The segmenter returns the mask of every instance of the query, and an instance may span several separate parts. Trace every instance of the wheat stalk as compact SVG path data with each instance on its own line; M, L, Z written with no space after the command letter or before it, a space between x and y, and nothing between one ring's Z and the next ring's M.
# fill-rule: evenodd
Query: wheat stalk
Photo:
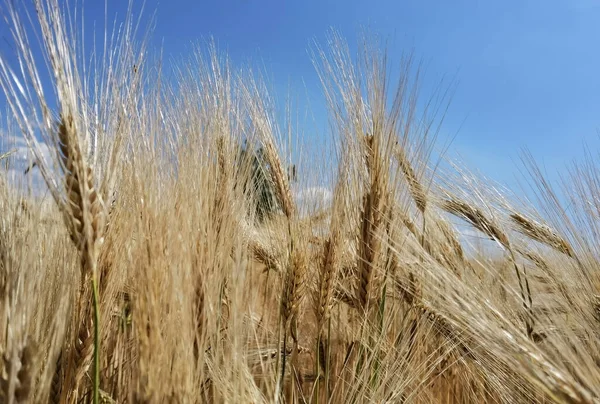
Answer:
M63 172L67 199L63 206L64 217L71 239L80 252L82 277L82 282L91 277L94 320L94 334L81 338L80 346L74 349L75 359L75 384L78 385L89 366L89 360L92 354L94 358L94 402L98 402L99 380L99 342L98 287L99 275L97 271L97 262L99 246L102 241L102 233L105 229L103 205L101 198L95 190L93 172L86 162L82 152L74 118L71 114L66 114L61 119L58 129L58 151ZM79 334L86 335L87 321L84 317Z

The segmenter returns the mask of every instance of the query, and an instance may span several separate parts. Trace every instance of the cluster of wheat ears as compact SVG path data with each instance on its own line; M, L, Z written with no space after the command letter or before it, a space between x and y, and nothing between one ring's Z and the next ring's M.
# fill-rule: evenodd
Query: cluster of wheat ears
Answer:
M44 181L43 190L28 190L0 175L0 403L145 402L301 403L558 402L587 403L600 402L600 301L598 296L600 176L590 160L573 168L565 198L559 198L535 164L528 165L539 202L523 203L463 170L430 161L445 102L421 102L410 59L405 60L395 87L391 89L385 53L368 41L355 59L342 39L332 34L326 48L316 46L313 55L329 107L334 159L300 158L299 176L311 169L327 181L333 197L301 206L287 174L283 138L291 139L292 125L280 127L266 86L248 70L235 70L213 47L196 49L193 57L166 73L162 63L151 61L132 14L112 32L107 32L102 52L85 50L77 26L56 0L35 0L36 16L28 19L15 2L7 2L4 13L14 39L14 64L0 57L0 81L9 109L5 134L24 136ZM260 202L250 153L238 152L243 143L262 148L267 181L276 201L267 217L258 220L254 206ZM465 230L489 239L487 248L467 245ZM3 155L8 168L14 156Z

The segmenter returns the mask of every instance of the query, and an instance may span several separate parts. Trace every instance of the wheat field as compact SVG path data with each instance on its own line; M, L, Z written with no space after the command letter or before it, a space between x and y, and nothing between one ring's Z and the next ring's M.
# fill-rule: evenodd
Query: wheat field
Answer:
M35 0L36 15L27 16L15 2L7 2L4 10L19 61L12 64L0 57L0 84L8 106L4 136L22 136L31 151L31 169L44 180L37 188L8 177L13 155L3 154L0 181L0 403L510 403L600 403L599 173L591 159L570 172L568 197L563 198L530 158L527 165L538 202L525 202L458 166L440 163L433 153L446 101L422 101L412 58L403 61L398 82L391 82L385 49L367 40L356 53L335 33L312 53L328 106L333 158L291 160L295 127L280 123L265 81L248 69L235 69L224 54L211 44L175 67L174 80L164 80L163 65L148 56L146 37L132 14L108 37L105 55L90 64L78 34L81 29L57 0ZM324 196L306 204L295 190L311 177L329 178L330 198ZM486 239L486 247L469 244L466 233ZM35 37L43 47L42 57L31 51ZM42 85L40 77L48 74L50 86ZM39 32L38 38L29 34L30 25Z

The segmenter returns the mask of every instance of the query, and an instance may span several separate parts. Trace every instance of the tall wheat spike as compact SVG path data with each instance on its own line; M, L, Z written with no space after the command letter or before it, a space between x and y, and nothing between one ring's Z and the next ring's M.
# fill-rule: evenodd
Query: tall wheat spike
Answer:
M383 194L385 189L382 163L379 148L379 139L378 135L370 135L365 138L365 154L369 178L368 188L363 198L363 202L360 223L359 256L357 265L359 274L357 292L357 299L365 313L368 309L371 292L373 273L377 264L377 258L379 251L380 242L378 232L380 226L382 222L382 212Z
M80 252L82 277L82 293L81 298L85 299L85 284L87 279L92 279L92 297L94 301L93 313L97 313L97 287L99 279L97 268L97 261L104 227L104 211L102 201L95 188L92 169L88 165L82 153L81 144L76 128L74 118L70 113L61 118L58 129L58 151L63 172L66 193L67 197L64 217L71 239ZM88 370L93 355L98 360L97 352L99 340L97 318L94 322L94 333L90 331L88 311L84 309L73 355L73 368L76 386L78 386ZM97 395L97 374L94 379L94 395ZM93 366L96 374L99 370L99 361ZM84 299L82 303L87 306Z
M96 191L94 183L93 172L84 159L72 115L61 118L58 130L58 144L64 177L65 189L67 196L66 210L71 214L64 218L72 241L81 252L81 268L84 273L91 274L95 273L96 269L98 253L98 247L102 237L104 218L103 204L100 196Z
M322 378L325 385L325 399L329 398L330 376L329 348L330 344L329 327L325 328L330 322L331 308L338 276L340 262L341 230L345 220L344 207L344 200L346 188L344 180L346 178L343 166L339 173L340 179L336 185L329 228L329 233L319 252L319 257L317 277L317 286L314 298L314 305L317 330L315 353L315 369L317 376L315 392L316 397L320 396L320 385ZM321 379L321 371L323 374Z

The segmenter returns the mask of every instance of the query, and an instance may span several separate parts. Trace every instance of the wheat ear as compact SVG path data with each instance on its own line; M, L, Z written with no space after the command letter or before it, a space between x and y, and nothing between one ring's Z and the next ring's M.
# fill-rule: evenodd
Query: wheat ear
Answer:
M293 340L292 363L292 368L293 384L296 384L294 374L297 363L298 341L297 325L299 316L299 310L304 294L306 267L306 261L302 251L292 245L290 253L290 257L281 300L281 315L283 326L283 352L284 352L281 370L281 389L283 390L283 385L286 367L287 336L291 335Z
M538 223L518 213L513 213L509 216L511 220L516 226L517 231L534 240L544 244L572 258L574 257L574 251L566 240L560 237L557 233L547 226Z
M498 242L507 249L510 249L510 245L508 237L490 220L478 209L466 203L455 198L451 198L443 201L441 205L442 209L451 214L465 220L477 229Z
M502 245L508 252L517 276L524 309L529 313L526 322L527 333L530 337L533 333L533 331L532 300L529 284L526 272L521 277L521 272L516 262L515 255L507 235L477 208L465 202L453 197L443 201L441 205L442 209L468 222L474 227Z
M427 203L427 199L426 194L413 169L402 147L396 146L394 150L396 158L408 184L411 195L417 207L422 214L425 214Z
M377 233L382 221L382 214L381 209L383 200L384 182L384 176L379 148L378 136L368 135L365 140L365 144L367 168L369 176L369 184L366 193L364 194L360 222L359 256L357 265L359 277L357 291L357 299L365 312L367 311L371 292L373 272L375 267L380 245L380 241L378 237Z
M337 229L333 229L331 234L323 246L322 256L322 260L320 264L316 305L316 313L318 331L321 332L323 326L329 317L333 287L335 283L338 255L338 243L339 233Z
M337 279L339 239L340 233L338 218L335 211L330 226L330 235L323 245L322 256L319 268L318 281L315 303L315 314L317 321L317 332L316 351L317 355L316 366L316 373L319 374L321 369L324 371L326 397L329 397L329 336L325 333L324 326L329 320L331 305L335 283ZM315 397L319 397L319 387L320 377L316 379L315 390ZM341 198L338 192L337 198Z
M345 181L345 167L340 167L339 176L335 191L329 228L329 235L322 245L321 260L319 263L319 270L317 283L317 289L315 299L315 314L317 321L318 334L321 333L324 323L328 320L330 312L333 291L337 276L341 233L341 227L343 224L345 214L343 205L346 188Z
M278 199L286 217L291 218L295 215L296 209L292 196L288 180L282 165L278 154L273 143L269 137L268 141L264 142L265 155L270 168L271 176L274 183Z
M58 130L60 159L65 179L65 184L67 196L66 211L70 214L65 220L72 240L80 251L82 263L81 268L84 272L93 273L96 269L98 250L98 244L101 239L101 234L103 227L102 201L95 189L92 169L87 164L82 154L74 121L72 116L62 117Z
M62 210L71 239L80 252L82 277L84 281L91 276L94 319L93 349L94 363L93 393L94 402L98 403L99 387L99 330L97 258L104 228L103 204L100 196L95 189L92 169L88 166L83 155L73 115L62 115L58 130L58 145L59 158L63 172L67 198ZM75 349L76 359L75 376L76 374L76 386L89 366L89 348L91 344L90 337L82 339L83 349ZM79 334L85 334L85 330L80 329ZM82 327L87 328L85 318Z
M430 243L426 240L426 231L425 222L427 206L427 195L422 185L419 181L411 164L406 155L404 149L397 145L394 149L396 159L409 186L409 190L417 208L423 216L423 232L419 239L422 245L429 253L433 254L432 247ZM457 237L443 218L436 218L436 225L449 245L449 250L458 260L459 264L464 264L464 255L462 247ZM444 257L444 259L456 274L459 275L459 266L448 257Z
M9 355L5 354L2 361L3 365L0 374L0 402L7 403L13 402L18 404L30 402L32 390L32 382L36 371L35 367L36 363L35 356L36 351L31 342L26 342L21 349L15 350Z

